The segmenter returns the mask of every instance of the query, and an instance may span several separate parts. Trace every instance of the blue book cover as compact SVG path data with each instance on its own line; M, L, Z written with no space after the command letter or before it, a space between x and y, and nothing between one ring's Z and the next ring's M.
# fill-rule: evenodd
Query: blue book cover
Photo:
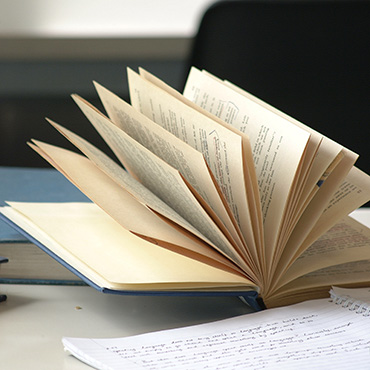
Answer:
M5 201L45 202L67 202L65 201L78 202L89 201L89 199L64 177L64 176L54 169L50 168L32 168L10 167L0 167L0 206L5 205ZM2 221L0 219L0 242L27 242L26 238Z

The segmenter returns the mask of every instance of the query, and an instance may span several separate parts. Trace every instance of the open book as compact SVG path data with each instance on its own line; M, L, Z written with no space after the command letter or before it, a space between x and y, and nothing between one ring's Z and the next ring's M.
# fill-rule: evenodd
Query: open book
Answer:
M368 329L370 317L370 289L342 289L334 287L331 291L331 299L322 299L310 301L287 307L279 308L199 325L121 338L63 338L63 343L66 350L82 361L97 369L117 370L122 369L161 369L165 368L188 369L208 369L212 368L233 369L239 368L256 369L274 369L278 368L289 369L369 369L370 333Z
M100 112L80 96L71 95L78 106L111 148L119 161L113 160L82 138L52 120L47 120L84 154L75 153L34 139L29 145L55 167L92 200L92 204L68 203L63 204L10 202L1 211L5 218L57 259L92 284L106 291L181 294L214 293L259 296L267 307L279 306L319 297L326 297L330 285L365 286L370 285L370 230L346 215L370 200L370 177L354 166L357 155L228 82L193 67L182 95L142 68L137 73L128 68L128 75L131 105L98 83L94 83L106 113Z

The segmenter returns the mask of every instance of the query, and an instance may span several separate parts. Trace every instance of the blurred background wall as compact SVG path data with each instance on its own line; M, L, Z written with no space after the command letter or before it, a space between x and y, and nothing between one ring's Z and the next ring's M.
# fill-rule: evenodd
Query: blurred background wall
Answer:
M67 142L47 124L44 117L48 117L78 133L104 149L104 144L69 97L71 93L77 93L99 107L99 102L92 85L93 79L127 100L128 94L125 68L128 66L135 69L139 66L144 67L177 89L181 89L184 77L185 62L201 16L212 0L65 0L60 2L47 0L0 0L0 165L17 166L49 166L25 144L28 139L35 138L70 148Z

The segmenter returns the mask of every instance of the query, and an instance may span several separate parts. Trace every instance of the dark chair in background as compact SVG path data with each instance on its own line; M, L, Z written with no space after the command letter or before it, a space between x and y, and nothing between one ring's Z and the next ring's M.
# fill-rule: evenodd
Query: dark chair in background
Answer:
M204 15L194 42L189 64L208 71L223 79L227 79L265 101L361 155L356 166L370 174L370 2L353 0L331 1L289 1L273 0L237 1L229 0L215 3Z

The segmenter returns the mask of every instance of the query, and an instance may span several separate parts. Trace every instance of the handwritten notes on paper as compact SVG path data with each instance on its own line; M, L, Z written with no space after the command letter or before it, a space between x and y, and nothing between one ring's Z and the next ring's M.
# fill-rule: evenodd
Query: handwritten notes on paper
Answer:
M218 369L275 369L277 365L284 369L325 368L346 369L350 368L363 369L370 367L370 318L357 314L326 300L319 300L279 309L273 309L251 315L247 315L212 323L124 338L112 339L90 339L64 338L64 345L69 351L97 368L118 369ZM78 356L76 350L82 351Z

